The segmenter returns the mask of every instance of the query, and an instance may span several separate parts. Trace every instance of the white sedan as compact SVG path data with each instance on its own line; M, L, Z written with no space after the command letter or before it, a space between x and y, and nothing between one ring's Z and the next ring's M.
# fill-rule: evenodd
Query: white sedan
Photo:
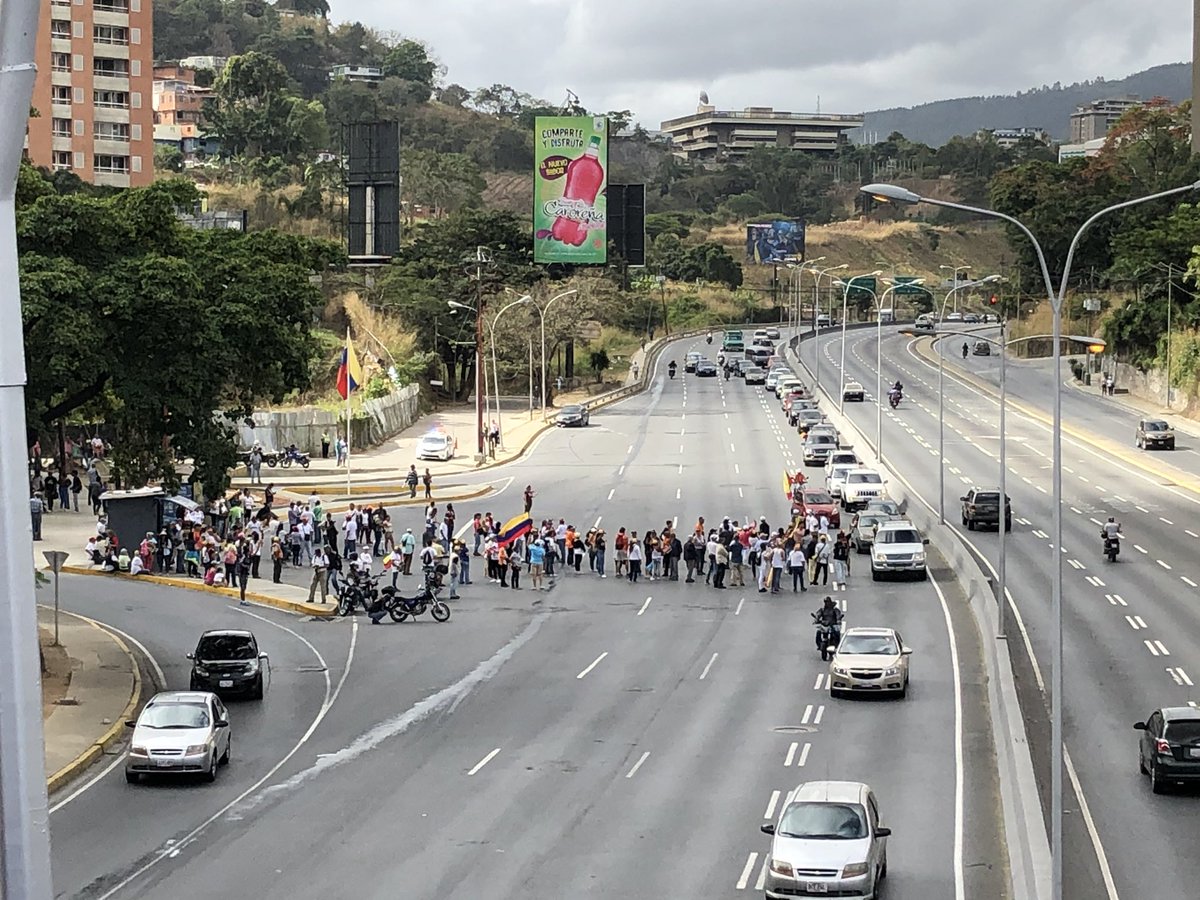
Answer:
M863 385L856 381L847 381L843 389L843 400L862 402L865 398L865 390Z
M435 432L422 436L418 442L416 454L419 460L432 459L446 461L452 459L454 452L454 441L449 435Z

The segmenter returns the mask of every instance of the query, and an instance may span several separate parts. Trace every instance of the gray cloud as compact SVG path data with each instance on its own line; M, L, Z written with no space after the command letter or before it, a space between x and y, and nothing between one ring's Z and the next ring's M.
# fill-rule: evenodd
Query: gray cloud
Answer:
M855 112L961 96L1009 93L1059 81L1065 84L1102 75L1111 79L1155 65L1191 57L1191 2L1180 0L1011 0L999 3L976 0L794 0L753 4L714 0L448 0L438 4L401 0L384 5L372 0L331 0L334 20L352 20L426 41L448 70L446 80L472 88L497 81L556 103L572 88L590 109L631 109L646 127L656 128L660 120L692 111L702 88L722 109L756 105L802 111L820 107L829 112Z

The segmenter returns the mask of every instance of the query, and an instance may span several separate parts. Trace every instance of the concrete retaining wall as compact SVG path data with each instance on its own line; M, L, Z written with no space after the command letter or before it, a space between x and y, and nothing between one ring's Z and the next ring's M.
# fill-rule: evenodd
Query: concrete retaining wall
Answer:
M247 447L258 441L267 449L282 449L293 443L301 450L311 454L320 453L321 434L328 433L332 440L345 426L345 414L313 406L290 410L256 410L251 417L256 425L252 428L244 423L238 426L240 445ZM420 414L420 390L418 385L410 383L386 397L355 402L351 428L351 450L375 446L400 432L416 421Z

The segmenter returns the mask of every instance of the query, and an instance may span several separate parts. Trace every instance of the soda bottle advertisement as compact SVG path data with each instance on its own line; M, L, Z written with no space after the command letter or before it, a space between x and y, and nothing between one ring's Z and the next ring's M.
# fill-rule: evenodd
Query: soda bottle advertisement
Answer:
M536 263L604 264L607 252L606 202L608 133L606 117L573 116L569 117L538 117L535 122L534 246Z

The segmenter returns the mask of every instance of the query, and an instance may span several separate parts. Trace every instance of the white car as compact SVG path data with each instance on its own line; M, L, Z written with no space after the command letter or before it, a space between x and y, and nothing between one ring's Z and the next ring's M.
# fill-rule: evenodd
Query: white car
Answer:
M158 693L146 704L137 720L125 723L133 729L129 751L125 763L125 776L128 783L136 783L146 774L195 774L210 782L216 779L218 766L229 763L231 742L228 711L218 696L212 692L168 691Z
M775 388L776 396L782 399L788 392L794 389L803 389L804 385L803 381L793 375L781 378L777 382Z
M881 523L877 526L871 552L871 563L872 579L878 581L886 574L906 573L915 575L919 580L925 580L927 576L925 547L929 539L923 539L911 522L899 520Z
M419 440L416 453L418 459L422 460L429 459L447 461L453 458L454 452L454 440L448 435L435 432L424 435Z
M766 336L772 340L778 341L780 338L780 330L775 327L771 327L766 329L765 328Z
M865 398L865 391L864 387L860 382L854 381L847 381L843 388L843 400L848 401L862 402Z
M817 316L817 327L822 328L832 326L830 315L822 313Z
M849 511L866 506L867 502L883 496L885 492L885 481L878 471L867 468L856 468L849 471L845 478L841 493L842 506Z
M767 375L766 386L769 391L774 391L776 386L781 379L786 378L792 375L791 370L785 367L778 366L769 370Z
M836 498L841 498L843 488L848 473L858 467L857 462L851 463L836 464L831 466L827 463L826 468L828 473L827 478L827 487L831 495Z
M861 462L854 451L850 450L838 450L831 454L825 466L825 475L827 479L831 474L832 466L850 464L856 467L861 466Z

